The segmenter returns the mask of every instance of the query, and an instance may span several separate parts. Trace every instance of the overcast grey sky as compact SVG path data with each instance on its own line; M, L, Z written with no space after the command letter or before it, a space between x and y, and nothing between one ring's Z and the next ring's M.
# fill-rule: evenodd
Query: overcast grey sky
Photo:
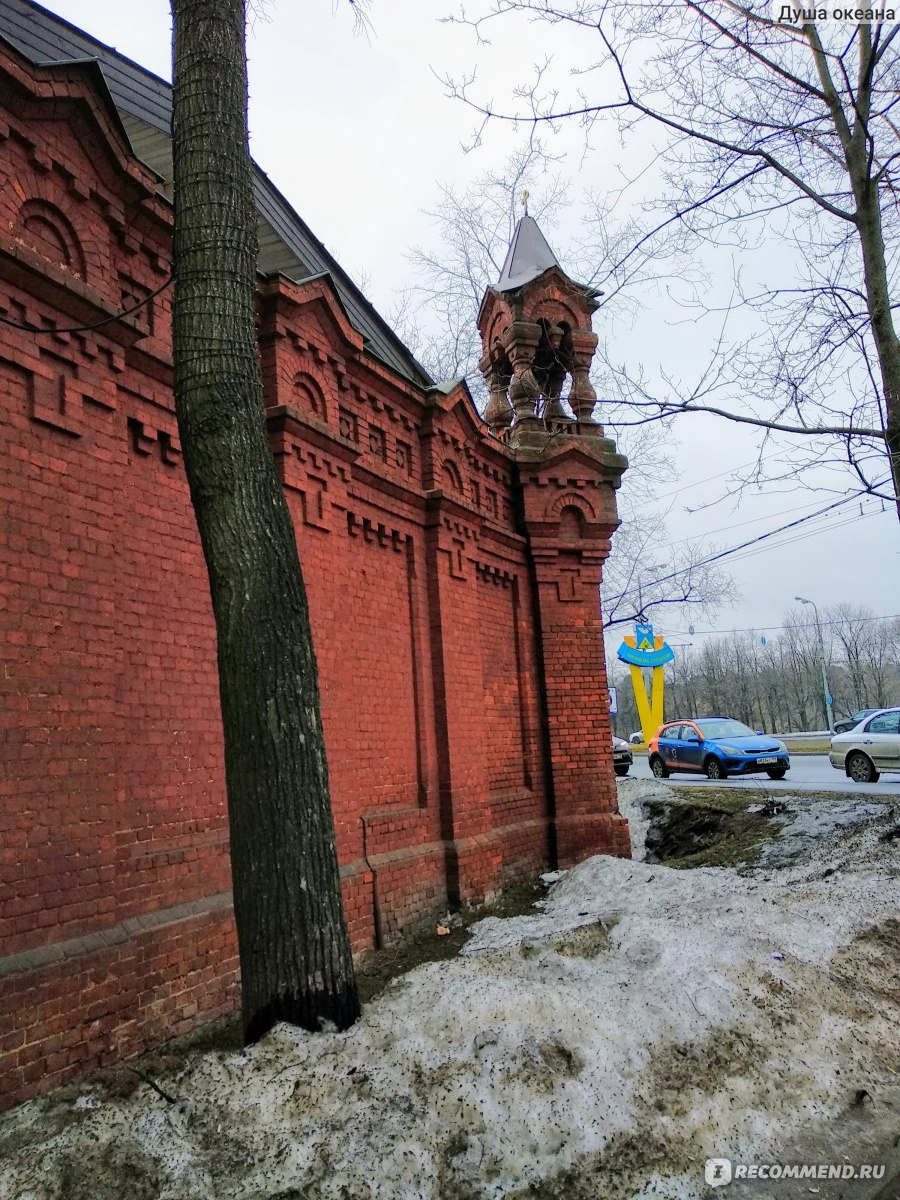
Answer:
M470 31L438 21L453 7L451 0L373 0L371 39L355 36L349 3L266 0L263 17L254 20L249 37L252 151L258 163L347 270L357 278L365 276L368 296L385 313L399 290L413 281L405 254L413 243L436 245L436 232L422 211L438 204L438 183L465 182L506 157L515 142L511 128L492 127L480 148L468 155L462 149L473 128L472 114L445 96L438 74L459 74L477 64L484 96L503 102L549 48L547 27L494 23L491 47L476 47ZM697 630L776 627L798 593L823 606L840 601L869 605L878 615L900 613L900 529L895 512L867 499L803 526L783 545L728 560L743 599L712 621L688 615L658 625L677 642L693 620ZM729 470L753 461L756 441L746 429L702 415L680 418L674 450L680 477L660 486L670 504L669 541L708 533L717 547L730 547L823 506L836 496L788 489L752 495L690 513L721 495ZM46 7L159 74L170 78L170 18L167 0L46 0ZM698 361L688 326L668 324L664 311L654 304L621 331L622 359L660 355L674 373L688 377ZM612 135L594 134L591 152L584 155L581 134L574 129L560 132L552 149L569 153L564 166L578 188L602 190L628 162L629 152ZM552 49L565 60L583 51L569 35L555 31ZM577 230L562 227L549 237L561 245L577 239ZM665 562L666 545L660 545L649 561ZM648 425L645 437L660 437L657 427Z

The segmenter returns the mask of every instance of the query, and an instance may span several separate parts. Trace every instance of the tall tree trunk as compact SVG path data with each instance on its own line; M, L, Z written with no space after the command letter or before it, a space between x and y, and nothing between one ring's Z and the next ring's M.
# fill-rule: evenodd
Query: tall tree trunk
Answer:
M881 375L883 402L882 420L889 469L897 509L900 516L900 345L893 322L878 181L880 169L874 160L869 128L872 105L872 83L875 64L871 25L864 23L858 27L857 85L853 113L845 113L834 87L829 65L817 33L808 32L820 81L844 155L845 167L855 201L855 221L862 257L867 313Z
M216 625L236 922L239 942L245 1039L253 1041L281 1019L315 1030L326 1019L345 1029L357 1018L359 1009L341 895L309 614L292 525L267 438L258 363L255 319L256 221L248 147L245 0L172 0L174 81L175 303L173 323L176 407L187 475L207 566Z
M862 253L867 304L881 377L884 407L883 417L888 463L900 516L900 344L893 323L878 187L870 178L855 184L858 196L857 225Z

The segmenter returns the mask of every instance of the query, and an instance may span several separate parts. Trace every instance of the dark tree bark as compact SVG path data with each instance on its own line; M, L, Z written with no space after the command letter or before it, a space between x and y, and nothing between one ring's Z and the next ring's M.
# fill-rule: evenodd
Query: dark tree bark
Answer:
M216 625L236 922L239 942L245 1039L252 1042L281 1019L315 1030L325 1019L344 1029L353 1023L359 1011L341 894L310 622L293 528L267 439L255 327L256 221L248 147L245 0L172 0L174 85L175 308L173 321L176 407L187 475L207 566Z
M875 163L869 125L872 117L872 83L877 57L870 25L858 25L859 42L857 84L852 126L848 120L833 82L829 63L814 25L804 27L813 54L820 83L844 157L844 163L855 206L852 216L860 243L866 304L881 378L883 405L881 416L896 505L900 516L900 345L893 321L881 203L878 182L883 170Z

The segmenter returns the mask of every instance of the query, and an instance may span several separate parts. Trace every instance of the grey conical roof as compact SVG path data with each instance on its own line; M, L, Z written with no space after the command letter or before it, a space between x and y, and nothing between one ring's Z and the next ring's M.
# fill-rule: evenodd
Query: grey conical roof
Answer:
M496 288L500 291L509 291L517 289L532 281L551 267L560 265L554 253L547 242L534 219L525 214L517 223Z

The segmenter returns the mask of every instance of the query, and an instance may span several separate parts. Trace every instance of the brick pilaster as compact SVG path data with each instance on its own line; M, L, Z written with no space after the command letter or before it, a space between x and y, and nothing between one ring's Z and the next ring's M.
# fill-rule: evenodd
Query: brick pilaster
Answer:
M452 902L478 903L499 886L502 864L502 849L491 837L493 827L488 792L484 713L479 700L483 693L483 664L481 654L480 614L475 593L476 579L472 564L478 524L459 506L436 491L429 500L427 571L431 626L430 633L435 696L434 707L439 773L440 828L445 852L447 893Z
M626 856L631 852L626 821L618 813L612 758L611 731L600 606L598 594L602 558L596 547L549 546L545 543L534 548L553 802L558 865L567 867L597 852Z
M519 458L524 517L537 586L539 652L543 675L547 726L546 749L550 774L557 862L565 867L596 853L630 854L627 823L618 813L612 758L611 731L599 591L603 563L609 552L609 539L618 523L614 494L625 463L611 442L602 436L578 433L561 438L551 447L523 430L516 450Z

